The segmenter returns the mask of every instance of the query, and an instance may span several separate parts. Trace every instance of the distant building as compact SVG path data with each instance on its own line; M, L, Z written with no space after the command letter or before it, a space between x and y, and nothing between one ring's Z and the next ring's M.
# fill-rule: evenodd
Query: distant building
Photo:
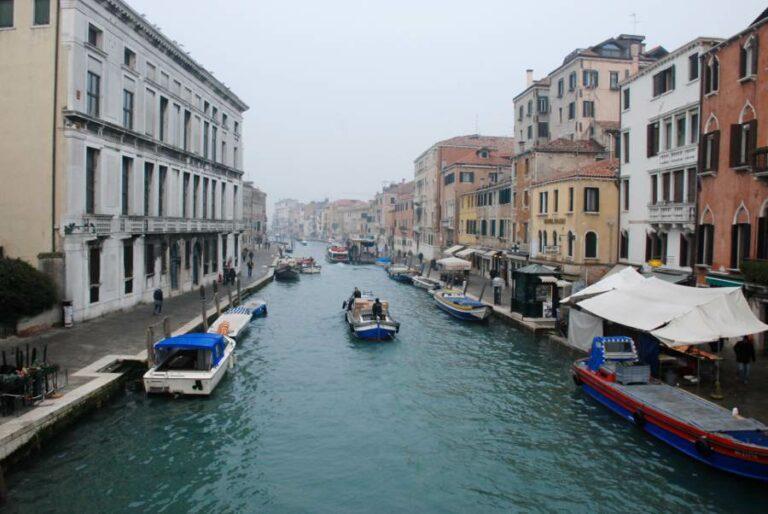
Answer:
M701 76L700 56L722 40L697 38L641 70L621 83L621 132L624 142L620 162L620 226L619 261L638 266L651 262L680 280L685 280L693 271L695 252L695 224L699 131L700 122L699 107Z
M399 257L410 255L414 255L415 246L413 233L414 213L414 181L398 185L394 214L394 223L393 246L394 254Z
M288 239L301 237L300 221L302 216L302 205L297 199L281 199L275 203L272 224L272 233L279 241L287 241Z
M549 100L550 96L550 81L549 76L539 80L533 80L533 70L528 69L526 73L526 89L514 98L515 126L515 137L517 144L517 151L522 152L538 144L542 144L548 141L550 136L549 123L551 108Z
M492 136L469 135L455 137L435 143L414 160L414 179L415 183L414 202L414 236L417 254L422 254L427 259L439 258L447 242L443 239L448 235L440 230L443 217L441 210L442 170L466 155L467 150L478 150L485 148L506 155L511 155L513 148L513 138Z
M4 129L0 142L0 169L4 170L3 199L0 203L0 244L6 255L22 258L54 275L63 296L73 301L75 318L81 321L152 299L153 289L162 288L168 297L215 279L228 255L237 266L242 226L242 115L249 107L224 84L122 0L73 0L65 2L4 1L0 10L0 103Z
M262 243L266 241L267 233L266 194L250 182L243 182L243 215L244 231L242 237L242 248L249 250L260 247Z
M573 170L532 182L530 189L534 210L531 216L530 230L532 234L531 260L536 263L560 266L566 276L583 279L588 283L593 283L604 275L617 261L618 217L617 209L619 196L617 182L619 162L615 159L584 164Z

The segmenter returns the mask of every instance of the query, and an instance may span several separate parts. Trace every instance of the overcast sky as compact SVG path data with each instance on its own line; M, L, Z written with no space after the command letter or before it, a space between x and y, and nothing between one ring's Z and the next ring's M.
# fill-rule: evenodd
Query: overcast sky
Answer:
M662 45L671 50L698 36L726 37L746 27L767 6L758 0L716 0L631 2L587 0L551 0L524 2L516 0L310 0L127 0L172 39L180 41L193 57L231 87L250 107L244 123L246 177L268 192L270 203L287 196L304 200L346 197L369 199L384 182L413 177L413 160L436 140L462 134L513 135L512 99L524 87L525 68L533 68L537 79L557 67L567 53L622 33L644 33L648 47ZM634 12L638 21L636 28L630 15Z

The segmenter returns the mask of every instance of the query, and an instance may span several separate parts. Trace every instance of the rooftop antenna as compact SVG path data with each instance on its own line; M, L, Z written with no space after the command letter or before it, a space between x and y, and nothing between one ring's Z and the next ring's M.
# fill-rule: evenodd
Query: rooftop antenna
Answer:
M629 15L632 20L633 30L632 34L637 34L637 29L638 25L642 22L638 17L637 13L634 13L634 12Z

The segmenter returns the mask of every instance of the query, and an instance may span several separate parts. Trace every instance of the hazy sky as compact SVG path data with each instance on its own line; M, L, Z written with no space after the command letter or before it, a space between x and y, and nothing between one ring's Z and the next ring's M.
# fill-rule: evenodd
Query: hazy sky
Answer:
M270 204L282 197L294 197L302 200L349 197L369 199L384 182L413 177L413 159L437 140L461 134L480 133L491 135L513 135L512 98L523 89L525 68L534 68L536 79L557 67L573 48L590 46L616 34L637 32L646 35L648 47L660 44L671 50L700 35L726 37L746 27L767 6L758 0L695 0L650 0L639 2L551 0L524 2L513 0L347 0L218 0L127 0L229 86L250 106L244 124L246 179L252 179L269 194ZM630 14L637 14L637 29Z

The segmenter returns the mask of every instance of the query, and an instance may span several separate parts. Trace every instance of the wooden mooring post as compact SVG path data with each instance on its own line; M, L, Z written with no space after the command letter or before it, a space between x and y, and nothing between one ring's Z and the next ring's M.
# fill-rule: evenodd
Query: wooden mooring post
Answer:
M146 334L146 343L147 359L147 363L150 368L154 366L155 357L154 352L154 329L151 325L147 327Z
M170 338L171 336L171 330L170 319L167 315L163 320L163 333L165 338Z
M487 284L487 282L484 282L482 287L480 295L478 299L481 303L483 301L483 297L486 290Z
M206 304L205 291L204 286L201 285L200 288L201 308L203 329L207 332L208 328L208 319L207 315Z
M241 284L240 277L236 278L237 295L236 297L237 305L239 305L242 303L241 290Z

